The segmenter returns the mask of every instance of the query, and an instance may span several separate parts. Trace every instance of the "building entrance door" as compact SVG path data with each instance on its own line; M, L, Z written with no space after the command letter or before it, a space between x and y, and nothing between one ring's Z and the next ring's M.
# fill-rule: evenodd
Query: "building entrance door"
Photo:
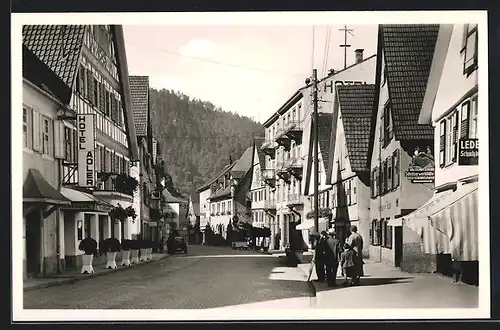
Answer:
M28 276L35 276L40 274L41 264L40 265L41 252L40 247L41 249L41 222L40 215L38 209L26 215L26 256L27 270Z
M402 226L395 226L394 228L395 242L395 247L394 245L395 251L395 267L400 267L402 261L403 251L403 235Z

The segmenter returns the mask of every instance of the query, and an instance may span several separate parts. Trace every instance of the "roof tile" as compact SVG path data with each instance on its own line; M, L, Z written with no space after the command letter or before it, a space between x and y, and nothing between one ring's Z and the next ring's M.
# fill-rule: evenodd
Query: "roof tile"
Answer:
M356 172L367 170L367 163L369 151L371 122L375 96L375 85L369 84L364 85L338 85L337 92L347 148L348 156L350 161L351 169Z
M387 80L392 109L395 138L399 140L422 139L433 139L433 125L422 125L417 123L428 79L439 29L439 25L382 25L381 29Z
M74 82L78 67L80 53L83 43L86 25L24 25L22 30L23 44L44 63L68 86L72 87Z
M132 106L134 117L134 123L136 130L136 136L146 136L147 132L149 108L149 76L130 76L129 78Z

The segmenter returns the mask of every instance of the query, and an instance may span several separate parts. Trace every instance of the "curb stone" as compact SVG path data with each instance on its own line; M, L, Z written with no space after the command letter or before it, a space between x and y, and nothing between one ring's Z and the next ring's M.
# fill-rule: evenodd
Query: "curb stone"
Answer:
M80 274L75 277L65 278L52 282L42 283L32 286L24 288L23 291L27 292L36 290L56 286L60 286L62 285L75 283L83 280L87 280L96 277L106 275L120 271L133 268L151 263L168 258L170 255L168 254L166 255L154 260L150 260L142 262L128 266L119 267L115 269L105 269L104 271L91 274Z

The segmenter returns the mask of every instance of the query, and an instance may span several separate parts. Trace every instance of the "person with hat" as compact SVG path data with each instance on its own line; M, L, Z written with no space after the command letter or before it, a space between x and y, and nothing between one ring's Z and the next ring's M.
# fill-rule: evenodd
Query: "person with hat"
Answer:
M322 230L321 234L315 234L315 252L314 256L315 268L318 282L324 282L326 277L325 258L326 246L327 232Z
M361 275L364 276L363 265L364 264L363 259L363 239L361 235L357 232L358 230L356 225L353 225L350 230L352 234L348 238L346 243L351 246L355 253L354 259L355 267L355 276L352 280L353 285L359 285Z
M329 236L326 241L326 250L325 257L326 271L327 283L329 287L336 287L336 280L338 267L341 254L341 245L340 241L336 237L335 229L331 228L328 232Z

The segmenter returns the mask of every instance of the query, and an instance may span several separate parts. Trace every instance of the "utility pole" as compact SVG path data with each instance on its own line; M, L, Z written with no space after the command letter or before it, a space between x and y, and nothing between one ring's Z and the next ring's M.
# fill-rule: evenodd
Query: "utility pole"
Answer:
M319 198L318 193L319 187L319 166L318 157L319 153L318 146L319 139L318 130L318 104L317 81L317 70L313 69L312 83L313 91L313 132L314 130L313 137L314 145L313 149L314 173L314 225L316 234L319 230Z
M348 44L347 43L347 35L348 33L352 35L352 33L353 29L347 29L347 28L346 24L343 29L339 29L339 31L344 31L344 44L338 46L344 48L344 70L347 66L347 60L346 62L347 56L347 48L352 46Z

